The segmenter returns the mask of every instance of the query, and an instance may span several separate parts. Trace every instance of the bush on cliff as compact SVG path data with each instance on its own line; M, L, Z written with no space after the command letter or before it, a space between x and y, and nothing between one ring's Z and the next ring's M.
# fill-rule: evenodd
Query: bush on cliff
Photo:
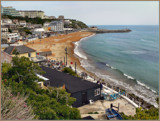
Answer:
M159 109L157 108L151 107L153 108L147 109L143 109L142 111L142 108L137 108L136 110L136 114L133 116L127 116L123 113L121 113L124 120L158 120L159 118Z
M13 95L11 92L10 88L4 87L2 83L1 90L1 114L2 120L30 120L34 118L36 116L33 113L32 107L30 106L25 102L28 96L18 95L20 94L16 95ZM1 81L4 82L4 80Z

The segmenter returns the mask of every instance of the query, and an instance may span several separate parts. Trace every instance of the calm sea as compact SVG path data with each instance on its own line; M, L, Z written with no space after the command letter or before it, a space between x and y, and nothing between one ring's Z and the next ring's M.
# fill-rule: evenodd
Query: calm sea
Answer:
M113 33L97 34L88 38L83 39L75 44L78 46L75 49L75 53L79 56L81 61L81 65L89 71L95 73L99 77L105 80L106 82L111 83L117 86L120 86L142 98L146 101L152 104L156 105L155 100L158 94L159 90L159 26L155 26L149 25L145 26L137 25L109 25L96 26L101 29L125 29L127 28L133 30L128 33Z

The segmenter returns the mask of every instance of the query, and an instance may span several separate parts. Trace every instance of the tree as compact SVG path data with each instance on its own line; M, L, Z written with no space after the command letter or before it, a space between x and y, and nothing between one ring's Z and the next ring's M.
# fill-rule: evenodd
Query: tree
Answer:
M14 49L12 53L13 54L18 55L20 53L16 50L18 49Z
M22 82L28 86L35 86L33 85L32 85L35 80L40 80L36 75L36 73L43 73L43 72L39 66L32 61L28 60L30 59L26 57L20 57L16 56L12 58L12 68L8 69L7 76L6 78L12 78L10 79L17 81L17 82L24 81ZM3 65L2 63L2 67L5 68L6 68L4 63ZM3 68L2 71L2 72L5 76L7 74L3 72Z
M12 30L10 29L8 29L8 32L12 33Z

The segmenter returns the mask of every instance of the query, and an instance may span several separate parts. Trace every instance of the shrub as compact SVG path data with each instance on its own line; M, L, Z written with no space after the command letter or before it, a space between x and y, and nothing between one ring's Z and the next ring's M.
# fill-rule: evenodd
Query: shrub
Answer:
M32 113L32 109L30 105L29 107L25 101L27 98L27 96L23 96L18 94L17 96L12 95L11 91L9 91L11 90L3 86L1 88L1 112L2 120L30 120L34 118L34 114Z
M93 112L88 112L88 114L93 114Z
M71 69L67 67L65 67L62 71L65 73L67 73L71 75L79 77L78 76L78 75Z

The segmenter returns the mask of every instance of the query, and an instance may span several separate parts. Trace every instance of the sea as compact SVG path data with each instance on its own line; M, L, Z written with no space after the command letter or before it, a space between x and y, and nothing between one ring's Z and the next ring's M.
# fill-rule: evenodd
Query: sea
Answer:
M141 98L147 102L157 107L156 99L159 94L159 25L93 25L101 29L107 29L111 30L120 29L130 29L132 32L124 33L110 33L96 34L89 37L84 38L79 41L75 43L76 46L73 52L78 56L82 66L87 70L93 73L97 76L102 79L107 83L109 83L113 85L118 86L124 89L128 92L132 93Z

